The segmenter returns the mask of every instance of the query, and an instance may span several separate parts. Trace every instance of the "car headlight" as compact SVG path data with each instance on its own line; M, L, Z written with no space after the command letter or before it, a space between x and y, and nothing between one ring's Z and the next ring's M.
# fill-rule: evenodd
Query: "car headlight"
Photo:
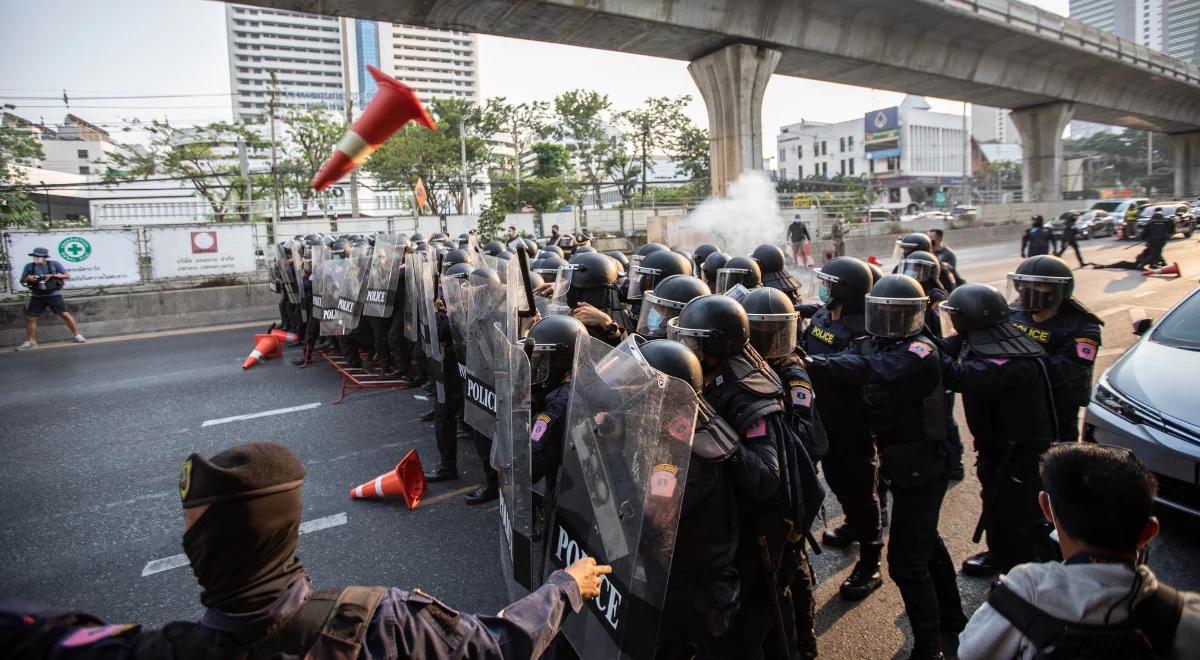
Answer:
M1140 424L1143 420L1132 403L1113 388L1106 379L1101 379L1096 387L1093 399L1097 404L1124 419L1131 422Z

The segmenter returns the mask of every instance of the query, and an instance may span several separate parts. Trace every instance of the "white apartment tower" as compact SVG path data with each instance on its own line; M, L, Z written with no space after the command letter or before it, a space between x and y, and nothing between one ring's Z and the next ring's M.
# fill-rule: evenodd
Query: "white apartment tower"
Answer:
M345 103L347 81L351 99L359 109L371 100L376 87L366 68L369 64L411 86L424 103L434 98L460 98L478 100L478 62L476 37L470 33L429 29L360 19L350 19L250 6L231 4L225 6L233 110L236 118L253 122L266 113L272 94L272 74L277 86L277 102L280 108L329 106L341 110Z

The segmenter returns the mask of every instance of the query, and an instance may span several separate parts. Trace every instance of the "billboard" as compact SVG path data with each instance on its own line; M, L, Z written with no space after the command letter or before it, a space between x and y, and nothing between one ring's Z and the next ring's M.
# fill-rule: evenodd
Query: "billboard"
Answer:
M27 256L36 246L49 250L51 260L58 261L71 275L65 286L71 288L134 284L141 282L137 248L137 233L133 231L93 230L80 229L76 230L45 232L12 232L8 233L9 253L13 268L11 275L13 291L25 290L19 281L24 264L32 260Z
M875 161L885 161L891 158L897 158L901 155L899 107L891 107L869 112L864 114L864 143L865 159ZM882 166L883 170L877 167L874 171L877 177L894 176L899 168Z
M150 248L152 274L155 279L233 274L253 272L257 269L253 227L249 224L219 225L210 224L193 226L150 228L145 229Z

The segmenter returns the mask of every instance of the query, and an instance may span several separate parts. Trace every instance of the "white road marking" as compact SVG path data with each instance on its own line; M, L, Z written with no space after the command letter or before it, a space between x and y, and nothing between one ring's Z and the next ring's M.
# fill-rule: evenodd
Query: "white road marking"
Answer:
M143 569L141 576L143 577L189 565L190 561L185 554L178 554L148 562ZM304 522L299 526L299 535L318 531L346 524L348 520L345 511L336 514Z
M414 399L422 401L428 401L429 399L427 396L414 394L413 397Z
M283 414L312 409L320 406L321 402L316 402L309 404L254 413L204 421L201 425L201 428L227 423Z
M1104 309L1097 312L1095 316L1102 318L1124 311L1130 308L1130 305L1120 305Z

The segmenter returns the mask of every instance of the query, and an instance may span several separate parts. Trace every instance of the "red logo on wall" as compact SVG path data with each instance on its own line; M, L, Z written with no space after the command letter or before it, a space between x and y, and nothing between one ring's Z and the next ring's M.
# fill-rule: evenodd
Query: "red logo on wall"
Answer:
M193 254L218 253L217 233L214 231L201 231L197 232L191 232L191 251Z

